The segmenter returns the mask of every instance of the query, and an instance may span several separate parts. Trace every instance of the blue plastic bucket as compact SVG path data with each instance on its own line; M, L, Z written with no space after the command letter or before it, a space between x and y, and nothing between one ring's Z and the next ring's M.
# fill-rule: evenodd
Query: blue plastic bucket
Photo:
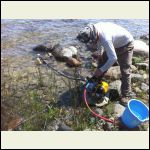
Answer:
M125 125L129 128L134 128L141 124L142 123L149 120L149 109L144 103L140 101L135 99L131 99L128 103L128 104L121 117L121 119Z

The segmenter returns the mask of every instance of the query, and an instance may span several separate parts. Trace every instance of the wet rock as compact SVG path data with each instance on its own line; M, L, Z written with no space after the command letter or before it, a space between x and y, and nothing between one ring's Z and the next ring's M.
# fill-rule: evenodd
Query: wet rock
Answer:
M74 58L69 58L67 62L68 65L72 67L77 67L81 65L83 63Z
M68 58L72 58L72 57L77 55L77 48L73 46L65 47L64 47L59 44L58 44L55 46L54 47L51 53L52 53L55 58L57 58L57 60L60 60L65 61L67 57Z
M147 84L143 83L141 83L141 89L145 92L147 92L149 90L149 86Z
M125 109L125 107L119 104L115 104L114 109L114 114L116 117L120 117L124 111Z
M48 45L50 46L44 45L39 45L32 49L35 51L42 52L48 52L49 57L53 56L52 55L58 60L62 61L66 61L68 59L66 58L71 58L75 56L77 56L77 51L78 51L76 47L72 46L65 47L59 44L55 44L57 45ZM73 65L79 65L79 62L74 62L75 64ZM40 62L39 64L41 64Z
M148 56L149 58L149 46L144 42L140 40L135 40L134 42L134 46L133 55L136 56L142 56L147 58Z

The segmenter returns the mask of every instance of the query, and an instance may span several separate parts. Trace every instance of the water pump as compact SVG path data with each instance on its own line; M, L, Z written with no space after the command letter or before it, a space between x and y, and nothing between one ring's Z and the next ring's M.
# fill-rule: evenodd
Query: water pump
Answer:
M87 94L89 101L89 103L93 104L100 107L101 106L108 104L109 98L109 86L107 82L103 81L101 80L103 79L99 79L95 77L91 77L93 78L89 78L87 79L86 88Z

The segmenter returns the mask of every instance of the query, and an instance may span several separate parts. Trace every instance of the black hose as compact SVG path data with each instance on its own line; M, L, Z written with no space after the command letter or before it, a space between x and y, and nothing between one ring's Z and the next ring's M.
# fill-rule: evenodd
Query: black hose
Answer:
M50 68L56 72L57 73L64 77L65 77L72 80L77 80L86 82L86 78L82 77L80 78L76 78L72 76L69 76L60 71L59 71L46 62L40 55L39 57L43 64L44 64L49 68Z

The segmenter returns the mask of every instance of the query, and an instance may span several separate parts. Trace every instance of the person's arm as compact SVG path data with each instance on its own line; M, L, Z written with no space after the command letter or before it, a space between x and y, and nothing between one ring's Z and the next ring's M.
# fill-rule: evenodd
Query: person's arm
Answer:
M106 51L106 52L108 59L106 63L100 68L98 68L102 71L100 72L104 72L108 70L117 60L117 56L115 50L115 49L112 42L110 41L106 41L102 43L103 46Z

